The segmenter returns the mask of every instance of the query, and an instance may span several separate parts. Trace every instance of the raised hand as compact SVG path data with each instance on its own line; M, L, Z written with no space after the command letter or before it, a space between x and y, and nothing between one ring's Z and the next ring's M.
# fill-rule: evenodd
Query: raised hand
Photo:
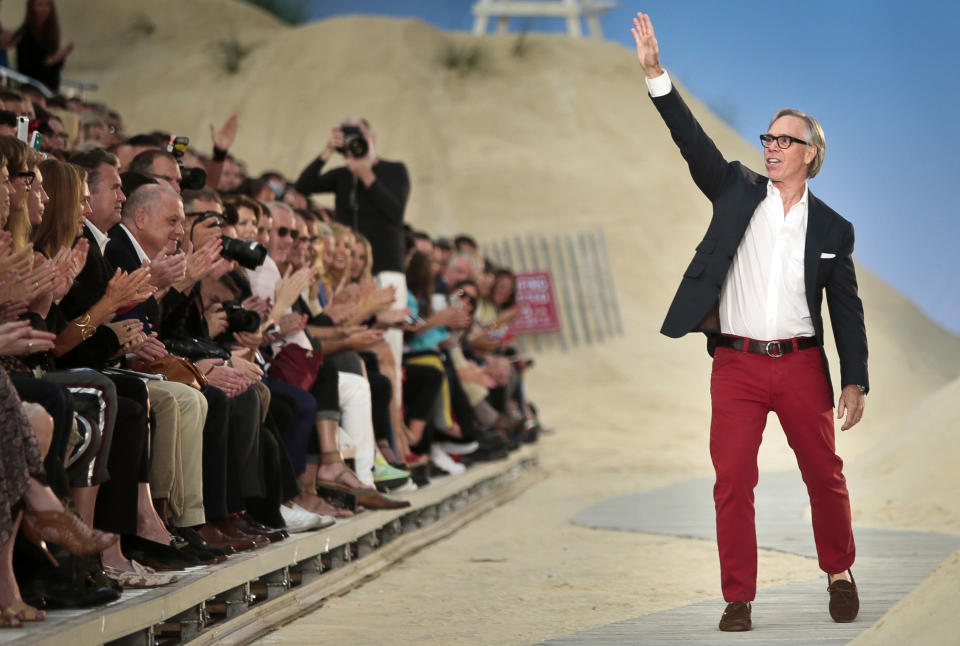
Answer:
M346 338L345 342L347 346L355 350L365 350L383 339L384 331L370 328L364 328L364 329L351 335Z
M292 273L289 267L283 278L277 285L275 289L274 306L274 312L284 312L291 307L298 297L309 285L312 277L313 269L310 267L305 267Z
M235 113L230 116L222 127L218 131L212 123L209 125L211 137L214 146L219 149L224 151L229 150L235 139L238 128L238 115Z
M647 77L654 78L662 75L664 71L660 63L658 44L649 15L639 12L633 20L633 27L631 31L636 43L637 58Z

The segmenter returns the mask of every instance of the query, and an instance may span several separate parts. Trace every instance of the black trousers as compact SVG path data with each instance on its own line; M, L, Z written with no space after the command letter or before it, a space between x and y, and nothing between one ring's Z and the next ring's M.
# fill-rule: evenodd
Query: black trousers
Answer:
M264 480L262 467L261 422L261 402L256 390L252 387L229 400L229 425L227 461L227 487L226 496L228 513L245 511L245 499L264 497Z
M116 387L118 395L118 412L107 460L110 479L101 485L97 496L94 525L100 529L122 534L136 535L137 527L137 508L139 483L146 481L147 458L149 453L148 403L149 399L145 384L138 378L121 375L108 375Z
M50 414L54 422L53 435L50 448L44 460L44 467L47 483L58 497L68 496L70 483L65 466L66 453L73 421L73 408L71 398L66 388L61 385L38 379L24 373L8 373L21 400L39 404Z

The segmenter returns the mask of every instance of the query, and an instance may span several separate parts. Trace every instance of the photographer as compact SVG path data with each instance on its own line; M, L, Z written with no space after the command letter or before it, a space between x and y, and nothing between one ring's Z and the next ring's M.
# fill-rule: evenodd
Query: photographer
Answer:
M403 223L404 212L410 190L410 179L404 163L380 159L376 152L376 136L365 119L352 119L334 127L324 150L300 175L295 185L297 191L307 196L316 193L335 193L336 220L364 235L371 243L374 261L372 270L380 287L395 286L395 298L392 310L406 307L406 281L404 273L405 249ZM397 358L402 357L402 333L392 329L385 337ZM335 151L344 156L345 165L321 174L321 170Z

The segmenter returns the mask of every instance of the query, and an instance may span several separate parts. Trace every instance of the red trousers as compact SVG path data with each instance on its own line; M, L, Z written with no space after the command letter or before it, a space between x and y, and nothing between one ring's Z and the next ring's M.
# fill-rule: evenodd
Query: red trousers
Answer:
M776 358L718 346L715 352L711 381L712 411L710 449L716 475L714 494L722 590L725 601L751 601L755 598L757 570L757 546L754 506L754 489L758 481L757 457L768 412L775 411L794 454L810 498L813 530L820 568L829 574L843 572L852 565L855 555L849 499L840 459L835 453L833 401L818 348L796 351Z

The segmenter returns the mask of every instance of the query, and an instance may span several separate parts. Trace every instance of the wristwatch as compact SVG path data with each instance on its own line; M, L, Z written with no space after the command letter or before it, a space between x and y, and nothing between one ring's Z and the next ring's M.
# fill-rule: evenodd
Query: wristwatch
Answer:
M866 387L862 385L858 384L853 384L860 390L861 394L865 394L866 392Z

